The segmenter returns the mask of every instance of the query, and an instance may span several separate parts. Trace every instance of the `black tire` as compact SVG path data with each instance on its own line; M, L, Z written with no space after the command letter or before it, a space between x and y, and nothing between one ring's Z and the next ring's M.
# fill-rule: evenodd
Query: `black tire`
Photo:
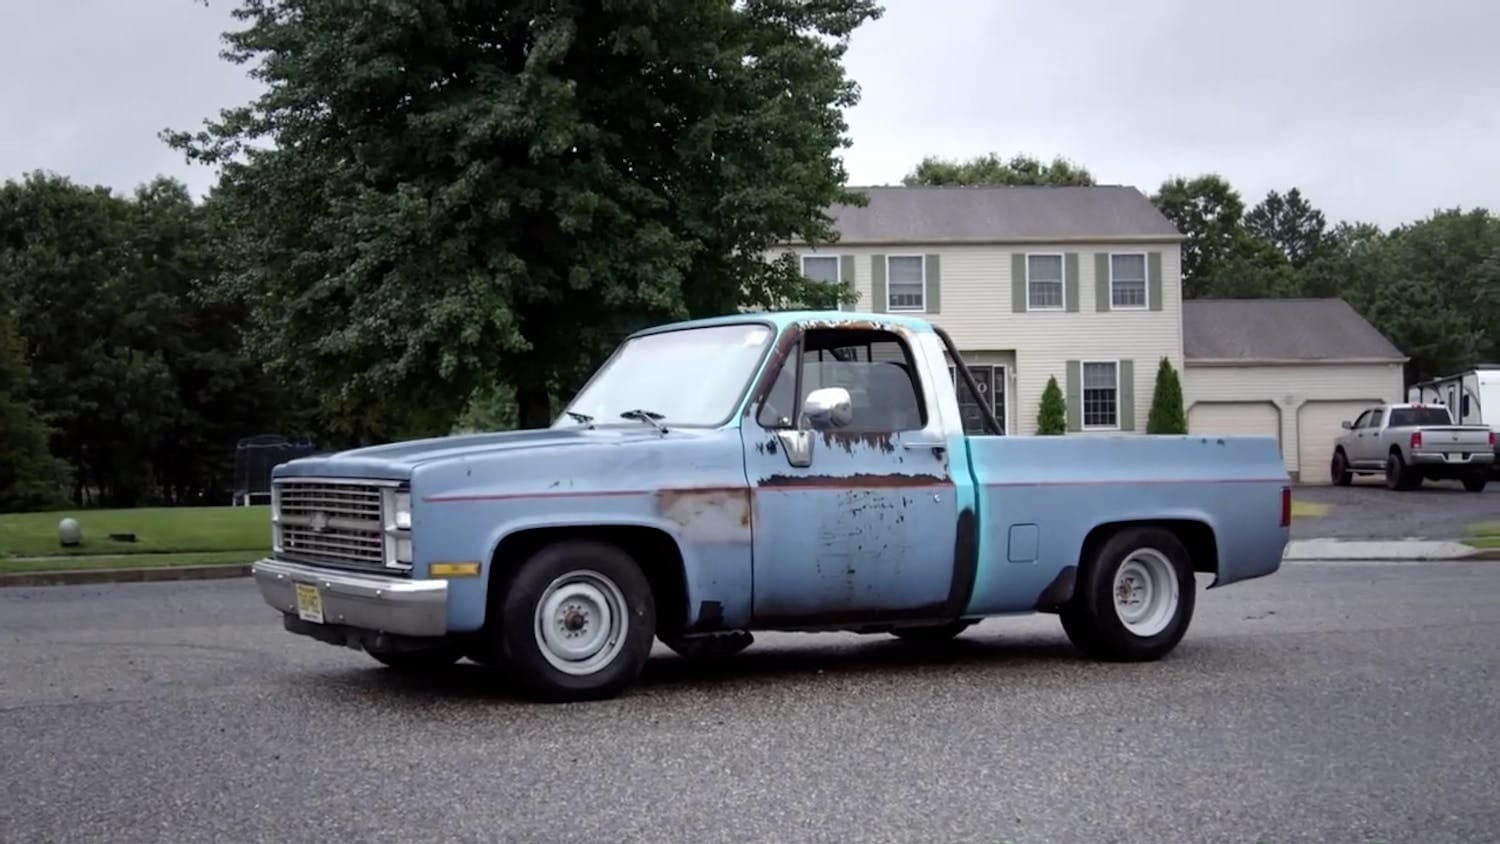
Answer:
M1071 642L1089 658L1117 662L1157 661L1175 648L1187 631L1195 608L1196 583L1188 551L1173 532L1159 527L1131 527L1117 531L1101 544L1091 558L1083 561L1074 594L1060 610L1062 625ZM1157 557L1163 558L1170 573L1168 588L1175 587L1177 597L1176 606L1161 629L1148 635L1139 635L1126 626L1115 606L1115 579L1122 566L1139 552L1143 552L1153 567Z
M727 659L743 651L753 643L754 638L751 633L744 631L731 632L688 638L662 637L663 644L683 658L696 662L714 662Z
M615 696L638 677L649 656L655 636L656 612L650 585L637 563L619 547L598 541L570 540L544 547L522 564L506 587L496 628L500 657L525 694L535 699L555 702L597 700ZM605 583L617 590L625 634L621 646L612 650L616 638L606 638L604 662L586 673L569 673L552 664L537 637L543 635L535 621L539 605L550 585L566 575L579 574L594 581L593 586L608 602L612 593ZM558 629L550 632L553 636L591 635L587 628L589 613L580 608L584 601L559 606ZM563 629L573 624L581 625L575 629Z
M1417 488L1421 483L1421 477L1407 466L1398 451L1392 451L1387 458L1385 473L1385 483L1388 489L1399 491L1405 491Z
M1488 477L1484 474L1474 474L1463 479L1462 483L1466 491L1476 493L1483 492L1487 485Z
M1331 462L1331 475L1334 485L1341 486L1351 486L1353 475L1349 468L1346 456L1342 450L1337 450L1334 455Z
M977 622L970 620L959 620L945 624L914 627L897 628L891 631L892 635L904 641L916 644L935 644L953 639L971 626Z
M366 651L375 659L388 668L403 674L419 674L437 672L450 667L465 655L461 648L451 645L443 645L438 647L415 650L383 651Z

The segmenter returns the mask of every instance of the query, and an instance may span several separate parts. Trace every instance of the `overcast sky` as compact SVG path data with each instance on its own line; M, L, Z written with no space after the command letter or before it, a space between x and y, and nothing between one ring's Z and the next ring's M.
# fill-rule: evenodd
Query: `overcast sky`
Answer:
M886 0L886 16L857 33L846 66L862 89L863 102L848 115L854 146L844 154L854 184L896 183L924 154L965 157L989 151L1067 157L1089 168L1101 183L1134 185L1149 194L1168 176L1217 171L1231 180L1250 206L1269 190L1298 186L1331 219L1363 219L1389 227L1450 206L1500 208L1500 3L1493 0L1259 0L1243 3L1191 0L1057 0L1050 4L1004 0ZM257 92L240 68L219 59L219 32L232 25L229 0L131 0L0 0L0 179L44 168L125 191L159 173L176 175L201 194L214 178L206 168L188 165L156 137L162 128L193 128L219 108L244 102Z

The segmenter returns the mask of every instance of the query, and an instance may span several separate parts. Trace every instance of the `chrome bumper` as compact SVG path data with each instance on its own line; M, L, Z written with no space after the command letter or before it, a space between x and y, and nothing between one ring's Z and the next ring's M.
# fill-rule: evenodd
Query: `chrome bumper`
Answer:
M447 633L447 582L442 580L421 580L346 572L264 558L252 564L252 574L263 597L271 607L300 618L296 584L307 584L316 588L323 623L409 636L441 636Z
M1449 452L1423 450L1414 452L1409 455L1409 462L1415 465L1440 465L1485 467L1491 465L1496 459L1495 453L1489 451L1467 452Z

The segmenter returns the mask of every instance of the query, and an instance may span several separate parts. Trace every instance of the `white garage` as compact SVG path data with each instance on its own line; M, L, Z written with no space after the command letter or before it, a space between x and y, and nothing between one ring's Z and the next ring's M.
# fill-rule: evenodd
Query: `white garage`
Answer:
M1330 465L1335 440L1342 431L1342 422L1352 420L1371 405L1380 402L1380 397L1362 401L1309 401L1298 408L1299 454L1300 482L1325 484L1331 482Z
M1193 434L1270 436L1280 439L1280 409L1271 401L1251 402L1223 402L1201 401L1193 404L1188 413L1188 430Z
M1285 466L1293 478L1304 483L1330 483L1328 463L1343 421L1379 401L1401 401L1405 392L1404 355L1346 303L1338 299L1303 299L1299 300L1189 300L1184 303L1184 397L1191 433L1254 434L1277 436Z

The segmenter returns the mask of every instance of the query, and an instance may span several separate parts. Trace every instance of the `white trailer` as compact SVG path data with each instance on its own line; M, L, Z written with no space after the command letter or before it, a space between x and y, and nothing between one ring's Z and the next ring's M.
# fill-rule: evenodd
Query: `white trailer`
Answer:
M1408 388L1407 394L1409 402L1446 405L1456 424L1486 425L1500 437L1500 363L1486 363L1465 371L1416 383ZM1500 460L1500 447L1497 447L1497 460Z

